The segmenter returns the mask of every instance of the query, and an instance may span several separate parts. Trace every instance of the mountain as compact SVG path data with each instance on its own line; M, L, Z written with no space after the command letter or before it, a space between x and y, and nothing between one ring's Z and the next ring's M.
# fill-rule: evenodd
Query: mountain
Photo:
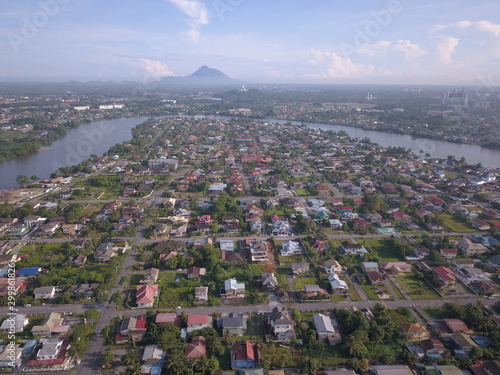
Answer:
M209 85L213 86L226 85L241 85L242 82L232 79L219 70L217 69L207 67L209 66L204 65L197 70L193 73L187 76L179 77L165 77L158 81L162 84L167 85L193 86L197 86L199 85L204 86Z
M230 78L218 69L210 68L205 65L201 67L196 71L187 77L192 78Z

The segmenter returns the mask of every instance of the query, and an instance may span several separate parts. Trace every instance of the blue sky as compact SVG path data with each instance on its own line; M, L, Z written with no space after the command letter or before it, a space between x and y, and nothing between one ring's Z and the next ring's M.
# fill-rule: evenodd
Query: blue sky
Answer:
M219 69L232 78L264 83L333 83L478 84L489 81L499 86L500 46L500 2L496 0L473 1L469 0L308 0L73 0L24 0L20 1L3 1L0 17L0 81L136 80L188 75L204 64Z

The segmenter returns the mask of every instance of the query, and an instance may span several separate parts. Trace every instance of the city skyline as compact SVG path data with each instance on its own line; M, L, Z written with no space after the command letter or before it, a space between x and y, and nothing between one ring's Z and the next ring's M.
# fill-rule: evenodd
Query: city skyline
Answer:
M41 0L5 4L0 20L0 48L3 58L0 64L0 81L137 80L189 75L202 65L219 69L232 78L257 83L300 83L435 84L496 85L495 73L500 53L500 5L491 0L475 4L465 1L416 2L408 0L346 2L319 0L311 4L296 0L271 2L236 0L152 0L139 4L131 0L99 2L92 0Z

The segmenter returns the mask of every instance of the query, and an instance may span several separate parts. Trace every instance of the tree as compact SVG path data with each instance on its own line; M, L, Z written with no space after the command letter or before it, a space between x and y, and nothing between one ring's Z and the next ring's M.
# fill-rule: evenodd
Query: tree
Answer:
M101 358L101 364L102 368L107 369L111 368L113 363L114 357L113 351L111 347L107 347L106 351L104 353Z
M30 178L32 182L33 180L33 182L38 180L40 179L37 175L32 175Z
M98 319L101 315L101 312L95 309L90 309L86 311L85 310L84 317L88 320L94 320Z
M135 363L140 363L140 358L138 353L133 351L132 351L121 356L121 360L123 364L127 366L132 365Z
M17 182L19 186L23 186L29 184L29 178L25 175L20 175L16 178L16 182Z

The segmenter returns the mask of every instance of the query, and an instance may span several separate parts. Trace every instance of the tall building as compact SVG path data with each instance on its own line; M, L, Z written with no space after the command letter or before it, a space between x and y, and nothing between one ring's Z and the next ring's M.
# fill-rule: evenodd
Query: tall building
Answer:
M459 90L449 91L445 92L442 99L442 104L445 105L459 105L465 107L467 107L468 103L468 94L465 90L465 88L463 88L460 92Z

